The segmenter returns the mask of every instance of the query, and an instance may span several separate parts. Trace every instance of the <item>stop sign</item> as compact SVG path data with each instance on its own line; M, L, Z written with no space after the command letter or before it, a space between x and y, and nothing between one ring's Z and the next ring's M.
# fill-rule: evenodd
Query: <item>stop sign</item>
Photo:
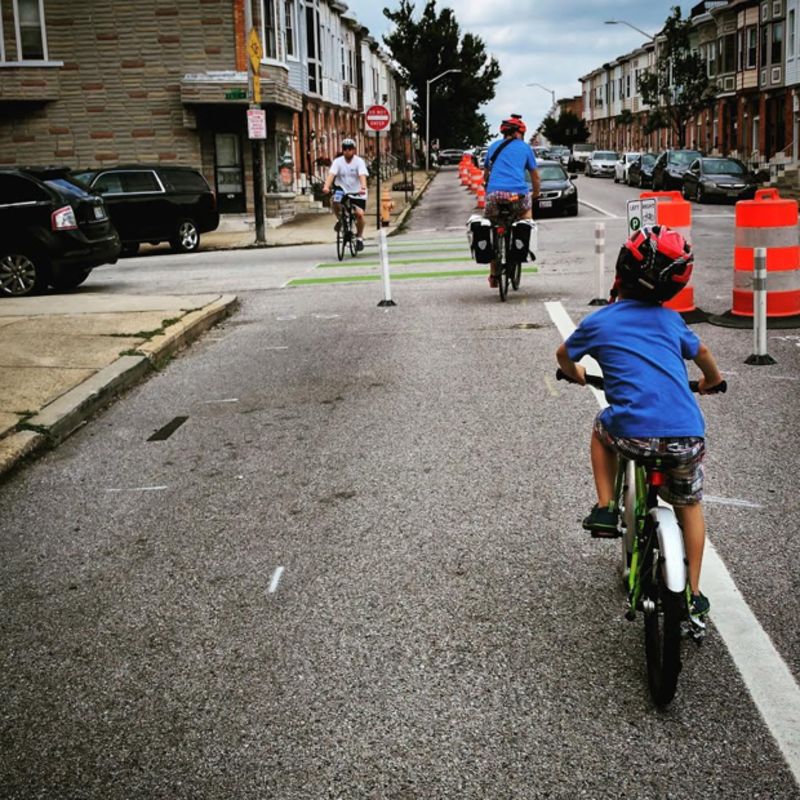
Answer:
M389 125L391 121L391 115L389 110L385 107L381 105L373 105L366 110L365 115L365 120L368 127L375 131L380 131L386 129Z

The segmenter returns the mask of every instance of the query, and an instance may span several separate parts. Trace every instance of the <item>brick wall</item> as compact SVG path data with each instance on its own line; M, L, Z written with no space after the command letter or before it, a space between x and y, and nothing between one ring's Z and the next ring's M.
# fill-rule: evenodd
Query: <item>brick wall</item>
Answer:
M0 69L0 164L61 163L75 167L130 161L157 161L200 165L201 145L199 133L184 126L184 109L180 97L180 81L185 73L234 69L236 64L233 9L241 0L96 0L86 0L77 14L75 5L65 0L49 0L46 6L46 25L50 61L64 61L63 67ZM57 80L57 100L33 103L5 101L21 80ZM27 85L25 97L37 92L37 86ZM43 86L41 97L54 91Z

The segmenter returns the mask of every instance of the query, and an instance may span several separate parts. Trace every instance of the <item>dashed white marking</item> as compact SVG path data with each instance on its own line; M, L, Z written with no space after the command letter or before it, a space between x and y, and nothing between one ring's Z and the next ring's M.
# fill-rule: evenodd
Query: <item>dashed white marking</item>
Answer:
M280 351L284 351L289 349L288 346L267 346L262 349L267 350Z
M268 590L268 594L273 594L277 589L282 575L284 571L284 566L280 566L275 569Z
M212 400L204 401L204 404L216 404L235 403L239 402L238 398L224 398L226 399Z
M324 320L329 320L338 318L341 315L337 314L314 314L312 315L315 319Z
M139 492L162 491L166 490L169 486L163 485L159 486L148 486L144 487L122 488L108 488L104 491L111 493L128 492Z
M741 499L731 498L726 498L708 495L703 494L703 502L721 505L725 505L735 507L749 508L758 509L763 508L763 505L758 503Z
M800 785L800 688L783 659L743 598L725 565L717 553L711 542L707 539L704 558L703 584L714 604L714 622L753 700L793 774L796 782ZM576 328L560 302L547 302L545 306L554 323L564 338Z
M292 321L297 319L297 315L286 315L284 316L276 317L277 321Z

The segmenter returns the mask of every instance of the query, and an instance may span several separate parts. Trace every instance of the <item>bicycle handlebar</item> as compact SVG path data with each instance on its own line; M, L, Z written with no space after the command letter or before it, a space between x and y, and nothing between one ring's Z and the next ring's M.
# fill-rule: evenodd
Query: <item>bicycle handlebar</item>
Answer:
M604 390L604 381L603 377L589 374L586 374L586 383L600 390ZM705 393L709 394L724 393L727 391L727 382L724 380L710 389ZM556 376L557 380L563 380L573 384L578 382L568 376L559 368L556 372ZM699 381L693 380L689 382L689 387L692 392L699 392Z

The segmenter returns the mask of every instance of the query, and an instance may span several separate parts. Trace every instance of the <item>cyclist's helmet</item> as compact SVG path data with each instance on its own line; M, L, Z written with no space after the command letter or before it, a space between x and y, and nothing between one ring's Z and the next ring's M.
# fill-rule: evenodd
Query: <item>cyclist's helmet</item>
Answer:
M523 136L526 132L527 128L520 115L516 114L512 114L508 119L502 121L500 127L500 133L503 135L507 135L511 133L520 132Z
M342 140L341 145L342 149L349 148L356 149L356 142L351 138L346 138Z
M664 226L656 225L651 227L645 227L631 235L621 248L616 265L616 279L611 294L616 298L617 290L621 285L626 298L638 299L649 302L662 303L671 299L688 284L693 268L693 254L690 245L681 234Z

